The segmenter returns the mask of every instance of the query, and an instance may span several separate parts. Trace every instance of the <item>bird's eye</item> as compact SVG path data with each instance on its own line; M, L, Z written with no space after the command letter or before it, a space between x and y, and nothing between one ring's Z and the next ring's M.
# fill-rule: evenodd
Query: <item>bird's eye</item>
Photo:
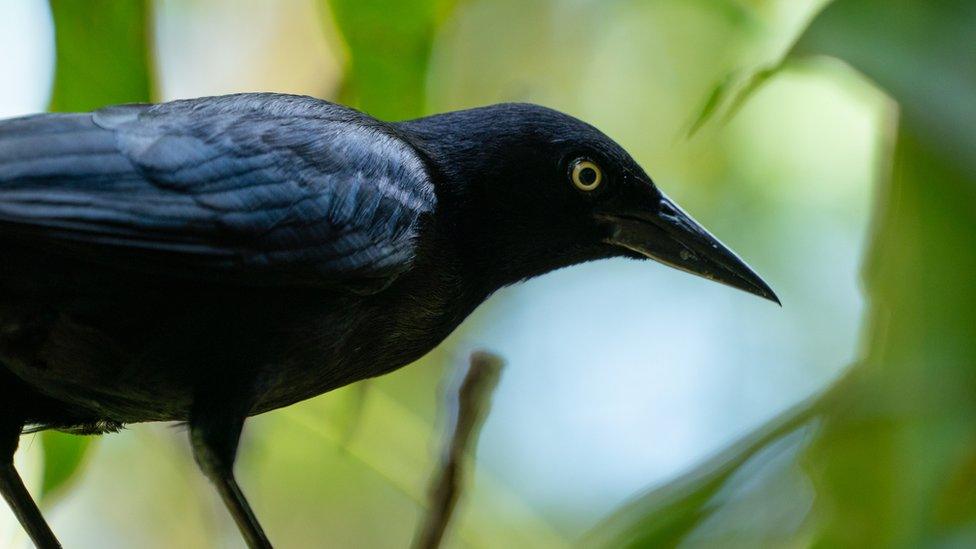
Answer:
M578 189L589 192L595 190L602 183L602 172L599 166L590 160L580 159L575 161L572 169L571 176L572 182Z

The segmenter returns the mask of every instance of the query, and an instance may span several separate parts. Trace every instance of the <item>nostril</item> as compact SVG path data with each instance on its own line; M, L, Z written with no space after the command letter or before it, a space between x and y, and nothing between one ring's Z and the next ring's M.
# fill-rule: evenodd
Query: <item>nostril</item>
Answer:
M665 214L663 215L674 216L678 214L674 206L667 200L662 200L660 203L660 213Z

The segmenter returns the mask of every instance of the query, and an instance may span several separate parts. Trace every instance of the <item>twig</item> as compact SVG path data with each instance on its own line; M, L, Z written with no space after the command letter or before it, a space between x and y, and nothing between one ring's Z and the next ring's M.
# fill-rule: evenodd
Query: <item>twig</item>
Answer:
M426 515L414 543L415 549L434 549L439 548L461 492L465 473L465 457L473 454L478 432L490 408L490 397L497 384L504 361L499 357L487 352L480 351L471 354L469 366L459 389L453 416L453 429L439 469L432 479L429 492L430 504Z

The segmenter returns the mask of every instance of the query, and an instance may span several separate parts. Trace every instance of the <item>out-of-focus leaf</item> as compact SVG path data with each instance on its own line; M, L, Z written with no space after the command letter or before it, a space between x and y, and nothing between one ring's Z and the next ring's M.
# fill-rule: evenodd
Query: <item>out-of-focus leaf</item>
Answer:
M781 60L770 65L736 69L717 84L690 126L689 137L721 112L726 121L768 80L793 60L816 55L836 57L850 64L900 102L905 121L916 129L918 137L948 151L955 158L947 160L965 167L972 175L976 170L976 101L971 100L972 90L976 88L976 48L971 47L976 19L976 4L963 0L949 0L932 5L908 0L833 0L826 5Z
M724 123L732 119L746 102L770 79L784 69L786 62L785 60L773 66L735 70L726 75L719 83L714 86L708 95L704 104L695 116L686 134L687 139L693 137L707 124L719 116Z
M972 330L976 323L976 292L972 292L971 274L976 267L976 255L964 253L976 228L976 178L967 177L959 166L944 163L942 151L932 151L907 126L900 132L891 184L879 215L879 228L867 274L873 306L869 326L869 353L865 365L865 381L824 416L823 428L805 457L805 465L817 489L817 540L825 546L918 546L935 545L972 546L976 541L976 507L959 507L943 515L947 502L963 504L976 498L976 484L961 488L957 480L969 476L976 439L976 344Z
M960 486L960 479L969 477L976 440L976 342L976 295L971 284L976 255L967 252L976 223L976 56L976 4L960 0L922 3L906 1L837 0L822 13L797 45L797 52L836 55L870 78L899 102L902 121L889 188L884 188L876 236L865 274L873 303L870 320L869 361L873 381L825 423L823 432L808 452L808 468L818 490L820 523L816 538L825 545L864 544L913 546L933 544L971 546L976 542L976 507L966 504L976 499L976 485Z
M340 100L381 119L398 120L424 115L426 99L425 91L430 52L436 31L453 9L457 0L321 0L324 6L331 9L332 17L348 48L349 60Z
M732 71L727 75L713 88L695 119L690 125L686 137L691 138L709 122L722 113L723 122L728 122L735 116L746 102L767 82L787 67L789 59L785 59L772 66Z
M41 432L42 445L44 456L42 483L40 493L41 502L49 501L69 487L71 482L79 471L92 440L92 437L74 435L52 431Z
M370 390L370 380L363 380L351 386L348 390L349 395L343 399L344 405L332 419L340 428L341 433L340 440L340 447L346 448L357 434L362 422L362 417Z
M84 111L115 103L150 101L152 87L147 26L148 9L146 0L49 0L55 27L56 49L56 66L50 111Z
M759 69L748 76L733 98L729 101L723 121L728 122L739 112L744 104L766 83L786 68L788 59L784 60L773 66Z
M151 80L149 64L149 48L146 28L148 11L146 0L93 0L82 2L71 0L49 0L55 26L56 46L55 79L49 108L53 111L84 111L115 103L142 102L151 100ZM66 489L81 466L92 443L92 438L49 431L41 433L44 456L41 500L49 500Z
M976 48L966 47L976 35L976 5L963 2L925 3L871 0L837 0L820 15L793 50L800 54L836 54L879 84L898 101L902 114L899 130L892 120L887 149L878 172L880 190L872 246L864 272L870 306L866 334L866 357L850 370L845 382L830 391L830 401L818 401L811 409L773 422L778 425L797 417L816 420L817 432L796 463L809 475L815 494L805 526L793 533L793 543L823 547L856 547L973 546L976 542L976 485L973 481L976 449L976 293L971 289L976 255L971 253L971 235L976 233L976 119L972 116L976 107ZM781 438L775 429L765 438L766 427L750 437L759 444L739 444L706 465L627 506L593 537L610 545L651 546L683 544L714 513L713 498L752 456ZM744 542L741 533L728 529L725 541ZM779 525L768 523L757 528L771 532ZM791 494L769 494L769 499L780 499ZM744 545L758 546L758 536ZM710 543L723 539L711 532Z
M618 510L588 535L581 545L587 547L672 547L677 545L697 526L709 517L717 508L715 497L732 475L763 450L806 424L833 401L834 396L848 383L842 380L823 393L798 404L788 411L734 443L701 465L660 487L652 490Z
M738 73L734 71L728 74L717 84L713 87L700 111L693 122L691 123L687 132L687 137L692 137L709 121L713 118L720 107L728 101L728 98L733 92L734 87L738 80Z
M697 134L703 127L713 120L718 119L725 123L735 116L746 102L771 79L789 66L791 60L795 59L794 50L797 42L802 35L804 29L800 29L790 47L783 51L776 59L752 65L737 67L726 73L710 91L701 107L693 116L685 137L690 138Z
M965 168L971 178L976 176L976 104L972 97L976 86L976 49L973 45L976 34L976 3L966 0L941 0L937 2L919 2L912 0L836 0L823 10L795 46L793 55L829 55L847 62L876 83L899 102L905 123L913 128L913 134L931 147L945 150L944 161Z

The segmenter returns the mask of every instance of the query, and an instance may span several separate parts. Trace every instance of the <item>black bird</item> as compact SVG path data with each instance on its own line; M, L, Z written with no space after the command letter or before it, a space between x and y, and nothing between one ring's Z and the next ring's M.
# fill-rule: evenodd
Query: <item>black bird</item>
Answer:
M13 468L12 459L22 430L52 429L95 434L146 421L185 421L196 462L216 487L251 548L271 546L234 479L233 466L243 420L409 364L435 347L475 308L498 288L573 264L610 257L648 258L777 301L771 289L741 260L667 198L622 147L590 125L554 110L529 104L504 104L386 124L347 107L307 97L271 94L244 94L147 105L121 105L81 114L39 114L0 122L0 490L38 547L59 545Z

